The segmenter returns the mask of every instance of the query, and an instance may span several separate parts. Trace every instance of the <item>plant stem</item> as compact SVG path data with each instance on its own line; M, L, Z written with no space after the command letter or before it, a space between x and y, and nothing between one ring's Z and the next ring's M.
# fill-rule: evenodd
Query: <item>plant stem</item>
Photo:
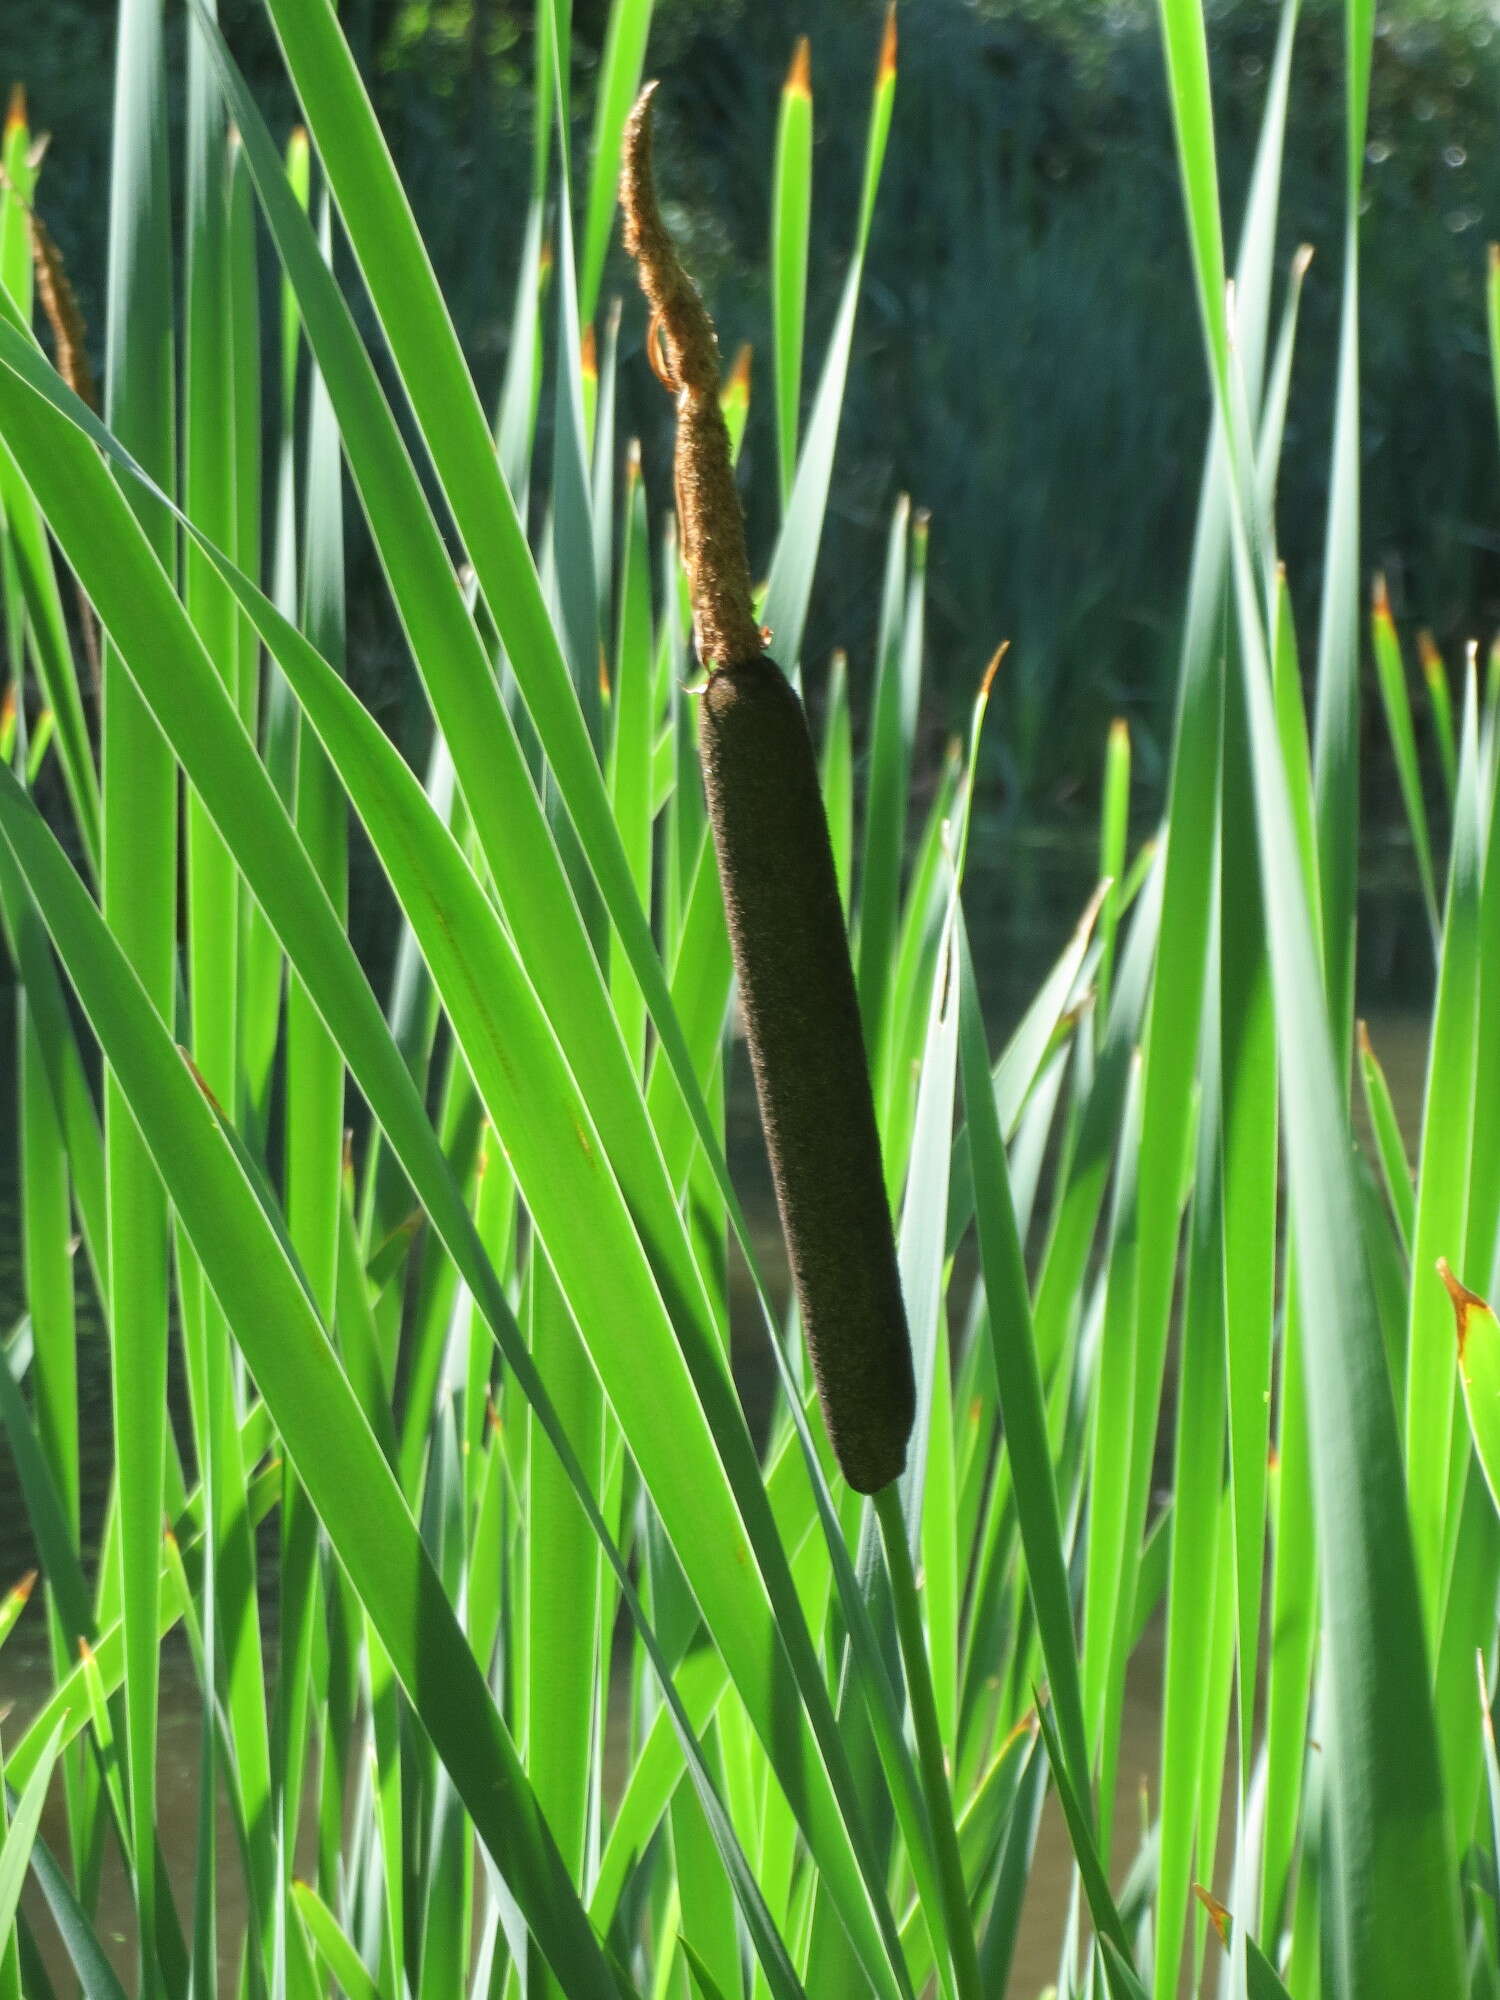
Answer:
M931 1821L945 1907L945 1926L959 2000L979 2000L982 1992L975 1937L969 1909L957 1837L952 1798L905 1521L895 1480L872 1496L882 1533L893 1605L925 1796Z

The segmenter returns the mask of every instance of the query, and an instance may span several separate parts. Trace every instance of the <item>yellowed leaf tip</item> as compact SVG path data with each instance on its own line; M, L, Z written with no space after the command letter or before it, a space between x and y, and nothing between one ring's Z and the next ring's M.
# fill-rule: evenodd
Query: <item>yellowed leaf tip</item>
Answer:
M1106 875L1099 880L1075 927L1075 938L1081 940L1087 938L1091 933L1106 899L1114 885L1113 877Z
M8 728L14 721L16 710L16 696L14 684L8 685L0 699L0 729Z
M737 351L728 379L725 393L727 398L738 396L748 401L751 387L753 352L750 342L743 342Z
M1291 267L1293 279L1300 282L1305 275L1314 257L1314 247L1308 243L1302 243L1294 254Z
M1111 751L1117 753L1128 751L1130 746L1130 735L1128 723L1124 718L1116 717L1111 723L1109 731L1109 744Z
M602 645L599 652L598 667L598 684L601 698L608 702L611 696L611 685L608 665Z
M889 0L885 21L877 78L878 85L884 85L896 76L898 53L897 16L896 0Z
M9 1594L12 1601L23 1605L29 1600L38 1579L37 1569L31 1569L12 1588Z
M78 1650L80 1661L85 1664L91 1663L94 1658L94 1652L86 1636L80 1635L78 1639Z
M18 129L26 127L28 120L28 109L26 88L23 82L17 81L12 85L9 97L5 125L7 138Z
M980 694L981 701L987 701L991 693L994 681L1000 666L1010 647L1011 641L1007 639L999 643L989 662L982 679Z
M1274 1474L1280 1469L1280 1456L1278 1447L1273 1444L1268 1448L1267 1461L1267 1471Z
M1488 247L1488 256L1489 270L1492 277L1500 277L1500 243L1491 242Z
M1420 662L1424 673L1430 681L1443 672L1443 662L1432 633L1429 629L1423 628L1417 634L1417 644Z
M353 1165L353 1133L352 1128L346 1128L343 1135L342 1150L342 1171L346 1174L352 1173Z
M785 95L809 98L811 94L811 74L810 41L806 34L798 37L784 85Z
M1028 1710L1013 1726L1002 1742L999 1754L1002 1755L1017 1741L1027 1737L1035 1737L1040 1727L1039 1718L1034 1708Z
M1447 1290L1454 1308L1459 1361L1463 1363L1468 1334L1470 1317L1475 1312L1488 1313L1490 1309L1486 1301L1461 1283L1452 1271L1445 1257L1438 1257L1436 1265L1437 1272Z
M1375 618L1388 624L1392 622L1387 584L1383 572L1376 571L1372 583L1372 611Z
M1065 1009L1058 1019L1055 1039L1059 1041L1074 1030L1096 1005L1098 996L1096 987L1090 986L1075 1004Z
M580 344L580 355L582 374L591 380L596 380L598 375L597 342L593 324L586 324L582 330Z
M1356 1030L1358 1046L1361 1057L1369 1063L1375 1060L1367 1022L1362 1018L1356 1021Z
M310 143L307 128L299 123L293 127L290 133L288 142L289 150L295 153L304 153L308 151Z
M1229 1949L1231 1938L1231 1920L1229 1910L1201 1884L1194 1884L1194 1893L1206 1911L1222 1946Z
M631 438L627 446L626 467L628 481L633 484L640 476L642 463L640 442L638 438Z

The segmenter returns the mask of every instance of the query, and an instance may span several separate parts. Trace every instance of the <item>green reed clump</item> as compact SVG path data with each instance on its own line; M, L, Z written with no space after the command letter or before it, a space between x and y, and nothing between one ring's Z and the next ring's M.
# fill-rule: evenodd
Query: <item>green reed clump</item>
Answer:
M587 182L554 175L572 129L565 7L537 9L538 126L503 388L486 414L334 8L263 0L308 126L282 156L204 1L193 0L186 118L172 117L164 0L124 0L99 408L31 225L43 163L17 103L0 139L0 931L15 979L19 1275L0 1343L0 1997L159 1995L598 2000L934 2000L1225 1993L1228 2000L1494 2000L1500 1440L1500 826L1500 680L1406 673L1406 606L1378 599L1373 644L1430 916L1435 986L1418 1131L1387 1017L1357 1044L1367 1119L1349 1120L1361 691L1358 328L1351 254L1314 713L1274 513L1305 257L1277 274L1277 196L1299 6L1286 0L1232 295L1217 186L1202 0L1160 0L1215 413L1183 627L1180 702L1164 813L1132 855L1129 741L1111 741L1098 847L1048 890L998 833L975 716L923 797L928 527L894 504L873 655L820 679L807 634L896 84L894 26L880 49L841 297L819 369L804 366L815 118L806 52L791 63L771 176L772 425L721 375L714 326L662 230L649 175L646 0L612 0ZM434 730L421 777L344 678L345 506L378 556ZM657 539L625 413L635 333L601 291L624 165L626 228L654 316L646 347L677 401L675 522ZM736 977L815 1384L787 1357L780 1295L733 1177ZM1000 871L1038 906L1027 945L1060 955L992 1051L980 983L1023 940L993 924ZM347 931L352 819L400 929L390 991L377 995ZM775 434L783 478L775 546L747 551L730 449ZM105 634L99 747L68 585ZM183 1835L166 1745L199 1731L197 1822ZM1048 1792L1065 1818L1076 1869L1035 1866ZM1358 87L1343 192L1352 248L1364 204ZM1348 74L1366 75L1374 22L1344 9ZM816 757L799 690L823 692ZM113 1436L92 1415L107 1358Z

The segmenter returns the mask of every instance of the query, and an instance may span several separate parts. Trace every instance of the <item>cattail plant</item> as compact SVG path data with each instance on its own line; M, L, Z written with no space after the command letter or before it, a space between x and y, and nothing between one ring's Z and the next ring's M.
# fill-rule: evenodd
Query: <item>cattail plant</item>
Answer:
M1311 717L1274 510L1304 257L1292 264L1275 333L1277 196L1298 0L1285 0L1232 294L1219 205L1203 0L1160 0L1215 416L1183 623L1180 698L1161 822L1132 853L1130 740L1114 731L1072 937L993 1051L979 986L1000 942L966 923L995 824L978 799L979 717L913 823L914 719L924 698L926 528L894 506L866 715L835 658L815 765L798 679L895 88L894 26L879 53L846 269L819 367L805 370L813 111L807 49L792 60L770 178L772 368L781 518L758 602L729 457L747 419L747 371L721 396L715 331L662 226L652 189L647 0L610 0L588 176L553 178L574 129L566 8L538 8L533 171L499 406L485 412L336 8L263 0L306 126L282 153L204 0L191 0L184 117L172 113L163 0L121 0L109 276L99 296L96 400L22 97L0 131L0 940L18 1113L0 1183L0 1254L18 1189L19 1269L0 1256L0 1718L0 1993L327 1995L964 1999L1225 1993L1229 2000L1495 2000L1500 1427L1500 684L1422 653L1430 706L1414 723L1403 606L1377 595L1372 636L1436 972L1419 1132L1384 1079L1387 1025L1357 1043L1367 1119L1349 1122L1361 682L1356 261L1342 319L1323 620ZM677 402L676 509L702 683L693 691L675 553L655 578L638 460L617 427L619 339L605 284L621 186L658 369ZM735 970L812 1370L842 1481L806 1449L813 1397L779 1348L777 1300L728 1168L724 1053ZM434 733L424 782L364 703L345 625L345 508L374 549ZM732 1234L778 1379L760 1448L727 1362ZM400 937L384 995L355 956L348 821ZM1349 242L1358 226L1372 8L1344 9ZM198 1815L171 1813L167 1729L199 1728ZM68 584L98 612L102 696L93 730ZM1077 1868L1034 1865L1048 1790L1061 1808ZM1121 1840L1136 1772L1150 1768L1138 1841Z
M651 309L648 349L653 368L676 399L675 479L681 550L690 581L696 647L707 676L701 690L697 741L762 1122L802 1321L828 1435L844 1477L858 1492L873 1494L901 1474L916 1408L911 1354L860 1015L817 765L801 700L766 648L753 608L744 530L721 407L718 344L712 323L661 221L652 178L651 85L643 91L626 126L622 189L625 235Z

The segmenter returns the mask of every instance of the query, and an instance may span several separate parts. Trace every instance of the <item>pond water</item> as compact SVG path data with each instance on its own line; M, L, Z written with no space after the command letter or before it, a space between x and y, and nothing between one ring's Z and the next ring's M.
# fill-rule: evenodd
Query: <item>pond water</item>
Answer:
M999 831L976 820L965 904L993 1044L1011 1029L1068 936L1092 887L1093 855L1084 841ZM1416 1133L1425 1060L1430 954L1408 848L1392 838L1366 841L1365 898L1361 905L1360 1003L1388 1076L1410 1145ZM160 1827L170 1875L179 1886L188 1884L197 1840L198 1696L185 1646L175 1635L163 1651ZM1027 2000L1053 1980L1072 1871L1066 1830L1049 1800L1039 1839L1010 1991ZM1114 1852L1124 1859L1133 1854L1140 1829L1140 1785L1154 1791L1159 1750L1160 1630L1150 1629L1131 1667L1123 1729ZM79 1374L86 1546L98 1534L111 1460L108 1354L98 1320L84 1313L80 1323ZM0 1329L13 1326L22 1298L14 1154L13 1001L0 979L0 1209ZM753 1097L747 1085L733 1094L731 1148L747 1205L772 1270L784 1268L768 1174L755 1127ZM44 1695L50 1681L37 1599L0 1657L0 1723L8 1735ZM8 1447L0 1437L0 1591L10 1586L35 1561ZM101 1915L122 1972L131 1964L126 1897L117 1871L107 1872ZM231 1981L244 1912L226 1900L219 1919L224 1978ZM176 1419L184 1419L185 1405L175 1352L171 1400ZM753 1377L745 1385L753 1424L767 1401ZM220 1853L232 1856L233 1832L226 1819L220 1829ZM55 1839L60 1825L49 1818L43 1832ZM222 1871L232 1894L233 1861Z

